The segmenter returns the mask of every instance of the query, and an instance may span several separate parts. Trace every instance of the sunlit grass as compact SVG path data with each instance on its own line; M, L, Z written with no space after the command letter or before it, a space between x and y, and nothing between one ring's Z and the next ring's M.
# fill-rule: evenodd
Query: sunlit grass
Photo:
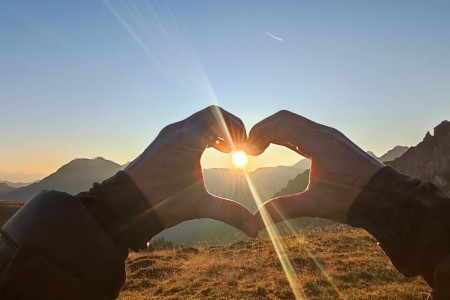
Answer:
M137 253L133 253L127 261L128 280L119 299L270 299L294 299L294 295L271 242L266 236L251 241L215 246ZM392 265L371 236L362 230L335 225L324 230L311 230L296 236L280 237L291 260L292 266L302 281L302 292L306 299L340 299L336 290L318 267L318 261L339 289L343 299L424 299L430 290L422 279L406 279ZM305 248L305 244L315 255L315 262Z

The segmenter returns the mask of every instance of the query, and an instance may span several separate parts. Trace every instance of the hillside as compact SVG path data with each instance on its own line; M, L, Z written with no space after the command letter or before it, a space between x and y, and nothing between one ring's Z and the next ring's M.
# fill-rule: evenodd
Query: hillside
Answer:
M17 188L15 188L14 187L7 185L9 184L3 183L0 182L0 197L5 194L11 192Z
M398 171L412 177L416 177L426 181L431 181L448 194L450 194L450 121L444 121L434 128L434 135L432 135L428 132L422 141L416 146L409 149L405 154L391 162L387 163L392 167Z
M148 252L132 253L127 261L127 281L119 299L123 300L140 299L294 299L283 270L270 242L267 238L259 238L249 241L217 246L186 248ZM364 231L339 225L320 230L309 230L298 236L284 237L283 241L289 258L296 271L298 281L308 299L354 299L358 300L381 299L425 299L430 290L422 279L408 279L398 273L377 245L375 240Z
M402 146L395 146L394 148L389 150L384 154L382 156L378 157L371 151L367 151L368 154L378 160L384 163L385 162L391 161L403 155L409 148L410 147Z
M380 161L382 162L386 162L391 161L403 155L409 148L410 147L402 146L397 146L390 150L380 157L379 158Z
M305 217L293 219L284 222L288 224L280 223L276 225L278 229L282 232L290 232L288 228L299 230L311 227L315 227L328 225L335 224L334 222L327 219L313 218ZM309 170L307 170L302 173L298 174L294 179L288 181L287 185L282 189L279 192L275 193L273 197L279 197L285 195L289 195L296 194L302 192L307 188L309 181Z
M197 245L197 244L225 242L248 239L240 231L232 227L221 222L209 219L202 219L188 221L166 230L154 238L164 238L179 245ZM241 170L221 169L203 169L205 184L210 193L223 197L235 200L243 204L252 211L256 211L256 205L245 176ZM289 181L302 171L301 165L295 165L293 166L282 166L267 168L261 168L247 174L258 193L259 196L262 201L267 201Z
M94 182L100 182L116 173L122 166L102 158L94 159L75 159L41 181L3 195L3 199L14 200L23 203L42 190L57 190L75 194L89 189ZM204 242L212 243L237 240L246 238L240 231L221 222L208 219L202 219L185 222L181 225L168 229L158 236L179 244L196 244ZM239 170L221 169L204 169L204 176L207 189L212 193L222 197L233 199L242 203L251 209L256 211L256 205L254 201L243 172ZM303 160L293 166L283 166L267 168L261 168L247 174L259 193L260 198L264 201L270 199L273 194L281 189L292 178L309 166L309 160Z
M0 180L0 183L4 183L11 187L16 188L18 188L26 186L31 184L37 181L31 182L26 182L28 183L22 182L13 182L5 180Z
M76 194L80 192L88 190L94 182L100 182L114 174L122 168L121 166L111 161L101 158L97 158L93 159L76 159L63 166L54 173L45 178L40 181L24 187L19 188L9 193L3 194L2 198L9 200L14 200L23 203L42 190L54 190L63 191L72 194Z

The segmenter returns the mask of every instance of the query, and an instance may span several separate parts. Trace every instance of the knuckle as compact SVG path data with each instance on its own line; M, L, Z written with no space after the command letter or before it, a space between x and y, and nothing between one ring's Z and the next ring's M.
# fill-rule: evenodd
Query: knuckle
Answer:
M171 133L179 129L179 124L178 122L176 123L170 124L166 126L160 131L160 135L163 135Z
M211 114L215 112L216 111L220 110L220 111L222 110L219 106L215 105L211 105L207 107L202 111L207 114Z
M340 131L335 128L327 126L323 126L323 131L328 135L333 137L340 138L344 136Z
M281 117L285 117L293 113L290 112L290 111L283 109L279 111L275 114Z

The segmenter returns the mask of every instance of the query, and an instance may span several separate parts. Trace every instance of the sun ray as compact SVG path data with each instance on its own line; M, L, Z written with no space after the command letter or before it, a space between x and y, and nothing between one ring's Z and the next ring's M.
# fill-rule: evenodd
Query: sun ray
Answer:
M252 182L247 172L244 172L246 180L251 192L254 199L257 205L257 207L261 208L261 213L262 219L267 229L268 234L282 266L284 273L285 273L292 291L296 299L306 299L301 287L299 279L291 262L285 250L280 234L275 226L269 226L273 223L270 216L266 210L262 207L262 203L261 199Z
M345 299L345 296L340 292L338 287L331 276L328 273L324 267L308 247L306 244L302 244L303 249L305 250L308 255L313 261L316 266L320 271L322 275L330 284L335 291L339 296L341 299ZM297 235L297 231L293 228L289 222L284 222L284 224L287 228L290 234L295 235ZM277 213L281 215L281 211L277 211Z
M163 3L164 7L154 7L159 3L146 1L141 2L135 1L126 1L114 2L110 0L103 0L104 4L132 38L142 49L150 59L167 78L181 87L186 86L190 88L195 87L206 97L211 104L218 105L218 100L204 68L192 45L177 23L167 3ZM296 299L305 299L296 273L289 259L279 233L275 226L268 226L272 223L267 212L263 208L262 213L263 220L268 229L268 233ZM217 108L213 112L224 135L223 137L229 144L233 151L237 150L221 111ZM252 196L257 206L261 207L263 203L258 192L253 185L247 172L243 171ZM327 276L324 269L320 267L318 261L314 259L326 278L331 282L331 277ZM161 205L170 200L170 196L160 203ZM309 255L313 257L312 253L308 251Z

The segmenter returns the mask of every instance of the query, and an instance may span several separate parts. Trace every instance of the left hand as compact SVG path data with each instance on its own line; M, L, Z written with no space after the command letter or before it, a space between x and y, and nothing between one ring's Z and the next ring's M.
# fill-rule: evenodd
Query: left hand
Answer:
M242 148L247 139L246 131L243 122L235 116L217 106L211 106L182 121L166 126L142 154L137 158L124 170L130 177L148 200L158 216L165 229L187 220L202 218L209 218L222 221L241 230L250 236L256 237L258 232L253 215L248 209L238 202L218 197L209 193L205 188L200 161L201 156L207 147L213 147L222 152L229 152L235 149Z

